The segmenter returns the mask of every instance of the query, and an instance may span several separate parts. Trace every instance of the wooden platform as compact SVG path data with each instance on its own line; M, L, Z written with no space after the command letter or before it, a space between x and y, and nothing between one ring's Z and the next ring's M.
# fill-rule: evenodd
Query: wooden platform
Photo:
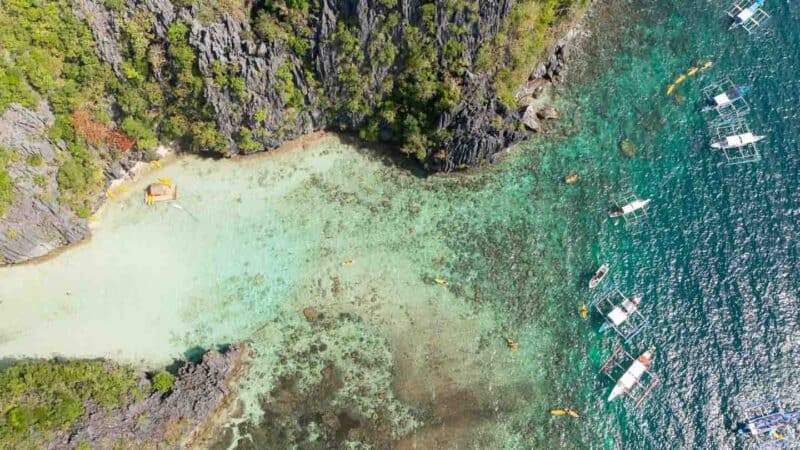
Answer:
M173 200L177 199L177 186L172 184L158 183L151 183L145 191L145 201L148 205L157 202Z

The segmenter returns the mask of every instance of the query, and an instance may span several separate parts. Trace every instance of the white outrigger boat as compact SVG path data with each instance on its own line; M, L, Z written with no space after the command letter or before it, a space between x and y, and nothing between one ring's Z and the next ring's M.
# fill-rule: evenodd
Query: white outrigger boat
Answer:
M761 8L764 4L765 0L756 0L748 5L746 2L751 0L744 0L735 4L727 13L733 20L728 30L732 30L740 26L750 33L770 16Z
M655 347L652 346L633 361L629 367L617 381L608 398L608 401L612 401L619 396L627 394L630 390L639 385L639 381L647 371L652 362L653 353L655 352Z
M612 329L626 341L628 341L643 331L648 325L648 321L639 311L639 305L643 296L637 295L629 298L620 291L617 287L613 285L609 286L598 296L591 303L595 310L604 318L604 324L600 327L599 332L602 333Z
M639 303L641 302L642 296L640 295L636 295L629 298L623 297L625 299L613 308L604 317L608 320L600 327L599 332L603 333L610 328L618 329L619 326L628 320L631 316L637 312Z
M615 218L618 217L622 217L635 212L644 208L652 201L649 199L635 199L635 200L620 207L620 208L613 210L609 213L609 217Z
M720 138L711 142L711 147L717 149L728 149L744 147L748 145L754 144L766 138L766 136L760 135L755 135L751 132L744 133Z
M597 271L591 279L589 283L589 289L593 289L599 285L603 280L608 273L610 269L609 265L604 263Z

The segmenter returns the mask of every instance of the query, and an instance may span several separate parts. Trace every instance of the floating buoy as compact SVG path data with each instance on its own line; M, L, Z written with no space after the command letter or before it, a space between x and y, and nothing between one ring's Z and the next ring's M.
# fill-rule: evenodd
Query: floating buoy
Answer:
M343 265L347 266L352 265L354 261L351 259L349 258L347 258L343 260Z
M579 414L575 411L570 409L555 409L550 411L551 415L558 416L568 415L572 417L578 418Z
M437 284L445 286L446 285L448 285L448 281L446 279L442 278L436 278L435 281Z
M517 351L518 349L518 343L513 340L512 338L508 337L506 337L507 346L513 351Z
M696 67L693 67L689 69L687 73L688 76L692 76L696 74L700 69Z
M586 305L584 302L580 308L579 312L581 317L584 319L586 319L588 315L588 310Z

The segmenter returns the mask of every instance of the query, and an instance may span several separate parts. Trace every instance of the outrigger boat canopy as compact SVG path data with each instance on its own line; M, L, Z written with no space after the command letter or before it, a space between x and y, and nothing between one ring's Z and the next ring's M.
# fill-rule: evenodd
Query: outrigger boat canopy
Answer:
M702 111L716 111L719 115L719 121L725 121L739 117L749 112L750 108L744 96L751 88L747 85L736 85L731 79L727 77L720 82L715 81L704 87L701 90L704 99Z
M740 26L750 33L755 29L761 25L761 23L770 17L762 8L765 0L739 0L727 13L733 20L729 28L729 31Z
M637 406L643 401L659 381L659 377L650 371L655 347L651 347L635 359L619 345L602 367L600 371L616 382L608 398L609 402L623 395L627 397Z
M766 138L766 136L760 135L755 135L744 120L739 118L739 119L718 125L714 128L717 138L711 141L710 146L716 149L722 150L730 164L736 164L750 162L755 162L761 159L756 143Z
M648 325L648 321L639 311L639 307L642 297L638 296L626 297L619 289L612 285L607 288L600 296L593 301L592 304L597 312L603 317L605 321L598 331L602 334L611 328L626 341L628 341L643 331Z
M779 398L775 396L770 396L760 400L749 403L738 404L738 408L745 421L741 423L737 430L739 434L751 436L759 442L763 448L795 444L798 425L800 421L800 406L787 412Z
M619 200L615 200L614 202L616 206L609 214L610 218L623 217L625 220L627 225L633 225L637 223L646 216L647 211L646 209L652 200L648 199L639 199L636 195L631 193Z
M704 111L707 111L721 109L731 106L734 102L743 98L744 94L750 90L750 87L745 85L733 88L723 93L716 95L709 100L705 106Z

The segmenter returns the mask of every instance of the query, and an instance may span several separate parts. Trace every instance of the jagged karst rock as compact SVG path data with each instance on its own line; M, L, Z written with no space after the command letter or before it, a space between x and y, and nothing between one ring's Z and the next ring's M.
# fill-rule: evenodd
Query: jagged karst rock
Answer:
M88 418L70 430L55 433L47 449L60 449L73 448L82 443L96 449L111 448L121 439L135 448L180 448L197 437L198 430L223 403L230 393L229 383L238 375L244 364L243 359L246 355L246 346L232 345L223 354L213 349L205 354L199 363L188 363L180 369L171 391L165 394L146 391L144 399L133 402L122 408L107 410L91 403L86 405ZM148 384L143 378L139 386L147 390Z
M52 125L53 117L46 103L42 102L37 112L13 103L0 117L0 146L17 153L20 160L10 162L6 168L15 184L14 201L0 222L0 264L17 263L44 255L56 248L83 240L89 235L88 221L77 217L68 207L57 203L58 191L56 179L57 168L55 159L59 150L59 144L47 137L47 130ZM39 155L45 163L40 167L33 167L24 161L31 155ZM42 180L37 184L36 179Z
M537 111L534 105L529 105L525 110L522 118L522 122L526 127L532 131L537 132L541 129L541 125L537 117Z
M387 36L397 46L402 45L402 36L422 21L420 1L416 0L400 3L397 23L385 30L380 14L385 12L385 6L365 1L343 0L322 0L317 7L310 37L310 61L301 61L280 40L268 42L256 40L247 14L220 13L213 21L200 19L201 4L195 3L187 7L168 0L125 0L120 15L128 21L135 12L145 11L151 16L156 36L163 40L171 23L177 19L186 21L190 29L190 43L197 51L200 71L206 80L204 93L228 146L228 154L253 152L253 148L242 149L237 143L236 136L244 127L253 130L253 138L264 148L271 148L315 130L329 128L351 131L364 127L366 115L330 107L348 94L335 77L342 58L332 40L340 22L352 24L357 33L355 37L364 51L379 36ZM460 82L461 100L450 111L440 114L436 121L437 132L446 137L440 150L431 149L427 158L429 169L444 171L477 164L503 149L525 138L529 134L516 126L522 118L517 110L504 107L495 97L490 74L467 72ZM465 60L475 62L480 46L500 30L513 5L513 0L490 0L478 2L475 8L476 20L464 34L453 35L449 25L465 26L469 23L463 13L436 15L435 39L439 62L443 61L445 43L453 39L463 46ZM97 54L110 63L117 65L120 44L114 37L119 35L125 20L112 20L102 0L73 0L78 10L87 18L100 45ZM362 64L368 83L362 87L367 108L377 109L384 83L401 69L395 64ZM541 83L561 79L570 39L562 39L548 50L548 60L536 68L531 78ZM228 87L214 84L214 62L236 68L238 77L244 80L244 91L238 94ZM300 104L290 104L278 90L279 74L288 65L294 85L303 94ZM398 137L384 123L377 132L380 139L392 141ZM445 0L436 0L437 10L445 11Z

